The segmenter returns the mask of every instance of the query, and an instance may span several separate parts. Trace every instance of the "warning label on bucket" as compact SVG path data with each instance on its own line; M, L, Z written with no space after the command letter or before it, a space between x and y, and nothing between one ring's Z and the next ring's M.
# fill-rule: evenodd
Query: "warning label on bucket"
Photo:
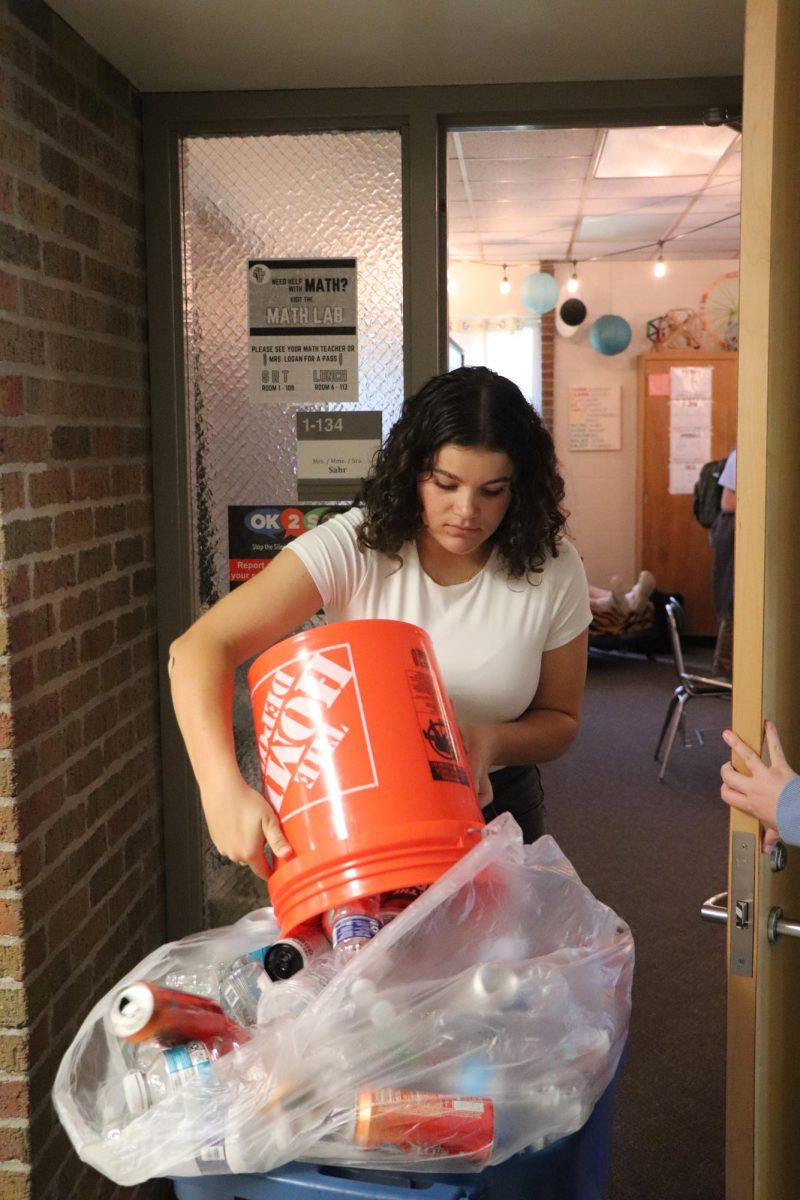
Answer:
M457 762L437 761L429 760L429 764L432 778L437 781L456 782L463 784L468 785L469 779L465 768Z

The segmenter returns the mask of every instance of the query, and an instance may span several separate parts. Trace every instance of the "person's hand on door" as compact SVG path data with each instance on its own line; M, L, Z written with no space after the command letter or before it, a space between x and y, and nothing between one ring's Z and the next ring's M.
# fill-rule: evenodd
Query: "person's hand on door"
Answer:
M730 761L721 767L721 797L728 805L757 818L767 829L767 833L776 832L769 842L765 834L764 849L768 850L777 840L777 810L778 800L784 788L796 775L786 761L775 725L772 721L765 721L765 737L771 765L765 764L757 753L731 730L725 730L722 736L726 743L741 759L748 773L735 769Z

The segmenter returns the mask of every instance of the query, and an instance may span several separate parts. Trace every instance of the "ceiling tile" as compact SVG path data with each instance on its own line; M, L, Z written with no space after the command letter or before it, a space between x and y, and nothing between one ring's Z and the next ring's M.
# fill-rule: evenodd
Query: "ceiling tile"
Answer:
M699 125L695 126L670 126L608 129L595 172L596 178L660 178L710 172L739 135L725 126L711 127Z
M467 179L479 181L510 181L581 180L585 178L591 162L591 158L574 156L562 159L519 160L511 159L503 159L491 160L487 159L471 160L467 165Z
M536 130L487 130L461 131L458 135L464 157L468 159L537 159L549 157L559 158L576 155L591 157L597 137L597 131L592 129L542 129ZM448 138L448 146L452 141L452 133Z

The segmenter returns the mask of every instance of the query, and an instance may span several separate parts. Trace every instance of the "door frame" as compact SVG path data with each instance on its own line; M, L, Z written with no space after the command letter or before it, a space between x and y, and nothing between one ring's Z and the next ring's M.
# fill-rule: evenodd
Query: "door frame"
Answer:
M169 643L196 618L186 419L182 279L180 145L183 137L329 131L343 129L400 129L402 137L404 300L404 373L407 392L447 364L446 137L450 129L520 126L544 128L697 124L708 107L735 108L742 102L739 77L707 78L399 88L197 93L156 93L143 96L143 116L155 526L156 593L160 672L162 765L167 929L172 939L204 927L202 884L202 819L196 788L170 702L167 663Z

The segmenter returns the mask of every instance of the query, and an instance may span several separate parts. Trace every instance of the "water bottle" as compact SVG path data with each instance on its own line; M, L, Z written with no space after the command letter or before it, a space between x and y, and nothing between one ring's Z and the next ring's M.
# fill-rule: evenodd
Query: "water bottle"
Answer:
M304 968L315 955L329 949L328 939L319 924L306 924L295 930L291 937L284 938L272 944L265 953L264 968L271 979L280 980L289 978Z
M273 985L264 968L263 961L249 955L244 955L222 968L219 975L218 985L221 1004L227 1013L241 1026L247 1027L256 1024L258 1007L261 996Z
M381 926L378 914L380 910L380 896L373 896L351 901L328 910L323 919L323 927L339 960L344 964L379 932Z
M192 1080L197 1078L212 1083L212 1054L204 1042L193 1041L183 1045L177 1045L163 1050L153 1057L145 1070L129 1071L123 1078L123 1092L130 1112L134 1117L144 1113L153 1105L169 1097Z
M219 976L216 966L196 966L170 972L164 980L164 985L168 988L218 1000L219 996Z
M299 1015L307 1008L337 973L341 965L340 959L333 950L326 953L317 955L308 965L289 979L275 982L262 993L258 1006L257 1018L258 1024L264 1024L278 1017Z

